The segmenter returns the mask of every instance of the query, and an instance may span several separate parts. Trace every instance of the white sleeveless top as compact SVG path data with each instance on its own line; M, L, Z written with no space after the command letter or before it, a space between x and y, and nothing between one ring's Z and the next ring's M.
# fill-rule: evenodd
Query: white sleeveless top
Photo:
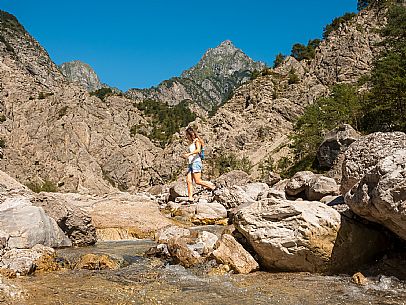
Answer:
M200 154L199 153L195 153L197 154L191 155L188 158L189 165L190 164L200 161L201 162ZM191 145L189 147L189 151L190 153L196 150L196 146L195 142L199 140L197 139L195 139Z

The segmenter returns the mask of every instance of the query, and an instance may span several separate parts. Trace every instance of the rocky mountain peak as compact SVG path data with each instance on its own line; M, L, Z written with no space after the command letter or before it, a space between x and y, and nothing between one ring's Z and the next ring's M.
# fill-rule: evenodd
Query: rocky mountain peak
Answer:
M183 72L180 77L175 77L149 89L131 89L125 94L131 98L137 100L154 99L172 105L176 105L182 101L187 100L194 102L205 110L211 110L217 107L226 101L230 96L240 85L249 80L254 70L261 70L265 68L265 64L253 60L233 44L230 40L225 40L216 48L208 49L197 64L191 68Z
M59 68L63 75L71 82L73 82L85 88L89 92L97 90L103 87L98 76L92 67L88 64L78 60L73 61L64 63L59 66Z
M240 49L235 46L231 40L226 40L222 42L216 48L210 49L205 53L207 54L211 54L213 55L217 53L218 54L222 54L224 55L229 54L233 54L236 52L242 52Z
M207 50L197 65L188 70L184 71L181 76L184 78L193 78L191 79L202 81L208 77L228 77L236 73L242 74L248 71L261 70L265 68L265 64L253 60L240 49L235 46L230 40L224 40L218 47Z

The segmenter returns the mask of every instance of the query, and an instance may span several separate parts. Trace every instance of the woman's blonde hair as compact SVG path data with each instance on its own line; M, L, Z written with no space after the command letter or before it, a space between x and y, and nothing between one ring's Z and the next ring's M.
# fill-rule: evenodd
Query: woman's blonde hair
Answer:
M201 142L199 143L203 146L204 144L203 139L200 137L199 136L196 131L192 126L188 126L186 129L186 134L193 140L195 140L196 138Z

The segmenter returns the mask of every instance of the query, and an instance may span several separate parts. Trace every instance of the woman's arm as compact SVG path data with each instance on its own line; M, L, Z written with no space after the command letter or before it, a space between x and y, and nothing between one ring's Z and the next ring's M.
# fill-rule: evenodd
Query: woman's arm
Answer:
M197 139L193 142L195 142L195 145L196 149L192 152L190 152L184 155L189 156L197 154L201 152L201 144L199 140Z

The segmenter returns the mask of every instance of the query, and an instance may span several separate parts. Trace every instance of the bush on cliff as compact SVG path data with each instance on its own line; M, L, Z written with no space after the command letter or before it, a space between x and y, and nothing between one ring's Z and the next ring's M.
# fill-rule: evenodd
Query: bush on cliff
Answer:
M298 43L294 44L291 51L291 56L300 61L304 59L313 59L315 55L315 49L317 48L321 41L320 39L315 39L313 40L309 40L308 45L306 46L302 44Z
M187 126L189 122L193 121L197 116L188 108L188 101L183 101L174 106L170 106L165 103L153 100L145 100L134 104L135 107L144 112L144 114L150 118L152 129L149 133L145 135L154 141L157 141L163 148L171 137L171 136L181 128ZM134 135L138 129L133 126L130 132Z
M349 84L340 84L332 87L332 93L327 97L317 99L315 103L306 107L304 114L296 122L294 128L294 132L291 136L292 144L296 162L282 170L282 174L288 176L298 170L315 170L315 166L314 161L316 157L317 150L321 143L325 132L345 123L352 125L356 130L360 126L360 122L363 116L362 100L361 96L357 93L357 87Z
M273 63L273 67L274 69L281 65L285 59L287 57L281 53L278 53L275 58L274 62Z
M399 5L392 5L388 11L388 22L381 32L383 39L382 45L384 49L374 63L370 76L360 78L359 83L366 86L369 90L361 94L357 85L343 84L337 85L332 88L332 93L327 97L318 99L315 103L306 107L303 116L299 118L294 127L294 132L291 137L293 150L295 155L295 161L284 160L284 166L281 170L283 176L288 176L298 170L310 170L317 171L315 160L318 147L322 142L324 133L344 123L350 124L359 131L366 133L381 131L401 131L406 132L406 7Z
M218 153L216 156L207 160L209 167L210 176L218 176L233 170L241 170L249 174L253 166L251 162L247 157L243 157L240 159L233 153Z
M323 38L327 38L329 34L333 31L337 30L340 26L340 25L345 23L352 19L352 18L357 15L354 13L345 13L343 16L333 19L332 23L325 26L323 33Z
M389 8L388 17L388 22L382 31L384 39L382 43L385 48L380 57L375 63L371 74L370 83L371 88L370 93L367 98L365 107L366 111L363 127L367 132L384 131L402 131L406 132L406 7L398 5Z
M104 101L106 98L114 94L113 90L110 88L102 88L89 93L92 96L96 96L102 100Z
M44 180L42 183L36 182L30 182L25 185L31 190L36 193L45 192L56 192L58 191L58 187L52 181L48 180Z

